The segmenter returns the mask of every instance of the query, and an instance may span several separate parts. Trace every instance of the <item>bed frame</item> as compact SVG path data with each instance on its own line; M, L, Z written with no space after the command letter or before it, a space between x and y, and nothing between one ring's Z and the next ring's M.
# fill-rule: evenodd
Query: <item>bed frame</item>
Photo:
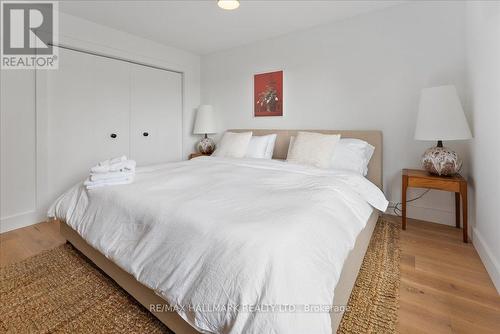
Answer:
M167 302L159 296L152 290L140 283L131 275L120 268L101 253L88 244L80 235L64 222L60 222L60 232L66 239L70 243L94 263L140 303L144 306L169 328L177 334L194 334L198 333L195 329L176 313L172 312L157 312L149 306L159 304L163 305ZM347 131L325 130L240 130L229 130L234 132L251 131L256 135L264 135L274 133L278 134L273 159L286 159L290 136L294 136L299 131L311 131L329 134L341 134L343 138L356 138L365 140L375 147L375 151L370 163L367 178L382 189L382 133L378 131ZM378 213L375 209L366 226L357 238L354 248L349 254L341 273L337 286L335 287L333 305L339 306L347 304L350 295L378 218ZM332 326L332 333L336 333L344 312L335 313L331 314Z

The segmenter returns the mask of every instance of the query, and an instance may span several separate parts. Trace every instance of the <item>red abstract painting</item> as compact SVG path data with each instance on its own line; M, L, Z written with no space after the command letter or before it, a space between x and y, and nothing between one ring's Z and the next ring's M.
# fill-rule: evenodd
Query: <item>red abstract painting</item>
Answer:
M272 72L254 75L254 113L255 117L268 116L283 116L283 71L279 71L275 72Z

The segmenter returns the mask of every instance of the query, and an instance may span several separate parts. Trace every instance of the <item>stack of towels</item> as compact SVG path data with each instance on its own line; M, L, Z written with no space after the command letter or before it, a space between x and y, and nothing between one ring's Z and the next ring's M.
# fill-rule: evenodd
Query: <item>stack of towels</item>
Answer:
M100 162L95 166L91 168L89 178L84 183L87 189L92 189L112 185L119 185L132 183L134 179L136 163L134 160L128 160L126 156L121 156L121 157L110 159Z

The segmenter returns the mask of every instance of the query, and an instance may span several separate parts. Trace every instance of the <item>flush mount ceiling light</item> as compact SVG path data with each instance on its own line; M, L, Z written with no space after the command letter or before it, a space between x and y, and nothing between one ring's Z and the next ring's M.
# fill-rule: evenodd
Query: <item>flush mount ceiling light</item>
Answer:
M239 1L237 0L218 0L218 2L217 3L220 8L227 10L232 10L237 9L240 5Z

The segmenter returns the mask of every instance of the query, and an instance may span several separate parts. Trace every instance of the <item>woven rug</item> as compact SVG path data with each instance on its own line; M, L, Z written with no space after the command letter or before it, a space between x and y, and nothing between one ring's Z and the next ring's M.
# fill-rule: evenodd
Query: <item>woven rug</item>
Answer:
M399 296L400 272L400 247L399 242L400 230L399 225L391 221L379 218L365 256L348 303L348 308L343 317L337 333L345 334L350 333L396 333Z
M0 269L0 333L173 333L94 265L70 245L66 244L23 261ZM345 314L338 333L394 333L397 319L397 309L399 278L399 228L391 222L379 219L348 305L348 310Z

